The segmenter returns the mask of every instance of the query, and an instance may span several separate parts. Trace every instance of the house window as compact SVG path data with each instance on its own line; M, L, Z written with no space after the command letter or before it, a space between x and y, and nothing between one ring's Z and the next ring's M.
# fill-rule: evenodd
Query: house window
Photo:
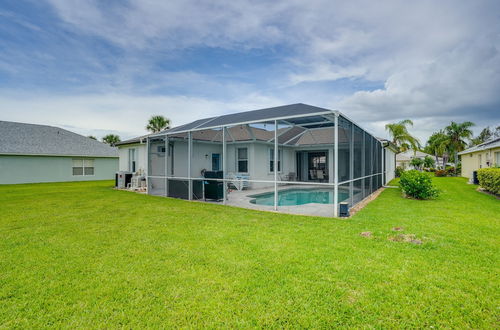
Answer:
M248 173L248 148L238 148L237 151L237 168L238 172L243 173Z
M165 153L166 149L165 150L165 146L157 146L157 152L161 154L161 153Z
M220 171L221 169L221 165L220 167L221 162L221 158L219 153L213 153L212 156L212 171Z
M269 172L274 172L274 148L270 148L269 151ZM282 151L278 149L278 150L278 172L281 172Z
M170 157L170 175L174 176L174 146L173 144L169 144L168 147L168 157Z
M495 165L500 167L500 152L495 152Z
M136 172L136 153L137 153L135 148L131 149L129 149L129 171L134 172Z
M90 176L94 175L94 160L92 159L73 159L72 171L74 176Z

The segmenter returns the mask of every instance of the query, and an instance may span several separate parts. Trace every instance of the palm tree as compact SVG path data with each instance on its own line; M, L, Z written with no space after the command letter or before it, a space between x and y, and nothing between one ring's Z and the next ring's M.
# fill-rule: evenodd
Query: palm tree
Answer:
M472 139L471 140L470 147L483 143L489 139L493 136L494 136L494 132L492 132L489 127L484 128L478 136Z
M150 118L146 127L147 130L153 133L159 132L165 129L171 128L170 127L170 119L160 115L155 115Z
M386 124L385 128L389 133L392 137L392 141L401 151L405 151L411 148L416 152L421 146L419 140L408 132L407 126L413 126L413 121L406 119L396 123Z
M425 152L434 155L436 164L438 164L438 158L441 157L443 158L443 167L447 163L448 159L449 152L448 154L449 141L450 143L449 137L445 134L443 130L433 133L429 139L425 148Z
M114 147L116 144L117 143L121 141L119 136L117 135L112 134L108 134L102 138L102 142L103 142L110 145L110 146Z
M461 123L457 123L452 121L449 126L445 127L445 131L449 138L449 143L450 151L454 154L455 172L458 164L458 152L462 151L467 147L467 143L463 139L468 139L470 140L473 134L472 130L470 128L476 124L468 121Z

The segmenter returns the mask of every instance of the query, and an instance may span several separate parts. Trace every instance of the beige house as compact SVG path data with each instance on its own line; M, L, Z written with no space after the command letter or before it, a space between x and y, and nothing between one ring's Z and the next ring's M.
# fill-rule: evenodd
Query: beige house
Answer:
M491 167L500 166L500 137L497 137L478 145L465 150L459 153L461 157L462 169L462 177L472 178L473 172L481 168L486 168Z

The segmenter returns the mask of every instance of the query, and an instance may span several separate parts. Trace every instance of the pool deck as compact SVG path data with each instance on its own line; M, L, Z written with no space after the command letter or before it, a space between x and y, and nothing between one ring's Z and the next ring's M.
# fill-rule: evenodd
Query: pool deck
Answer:
M245 208L266 211L275 211L273 206L254 204L250 201L256 198L249 196L274 192L274 188L272 187L263 188L246 190L237 191L239 190L234 190L229 193L227 197L226 205L228 205ZM281 212L293 214L318 216L327 217L333 217L333 204L309 203L308 204L284 206L278 206L278 212ZM305 189L304 185L286 185L288 186L279 188L279 190L300 189ZM307 189L311 189L315 188L319 189L323 189L326 187L320 185L316 186L308 184Z

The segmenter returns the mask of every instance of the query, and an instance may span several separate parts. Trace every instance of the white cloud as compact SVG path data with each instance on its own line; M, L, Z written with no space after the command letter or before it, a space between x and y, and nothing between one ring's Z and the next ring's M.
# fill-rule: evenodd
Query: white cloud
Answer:
M83 135L95 135L100 137L108 133L119 134L124 139L145 134L147 121L152 115L163 115L169 118L175 126L181 125L197 119L216 116L226 113L262 108L270 105L280 105L283 101L259 95L248 95L248 97L237 102L223 102L194 97L172 96L139 96L119 94L104 94L61 96L32 96L28 94L10 93L10 96L0 96L0 112L2 116L2 120L24 122L64 127Z
M101 95L89 86L82 86L85 95L43 97L17 101L4 93L2 108L22 108L39 121L49 120L89 129L97 122L102 127L119 131L123 134L138 134L149 114L164 113L178 124L197 118L223 113L229 109L242 110L288 103L303 102L342 110L355 120L370 127L379 135L385 136L383 129L384 123L404 118L414 119L416 132L421 137L453 120L471 120L480 125L499 120L500 95L496 90L500 84L500 23L497 16L500 6L496 1L378 1L360 0L345 2L326 0L251 1L237 0L224 2L172 0L137 0L125 2L112 2L65 0L48 0L67 28L79 33L98 37L120 48L124 53L113 62L113 70L99 75ZM270 73L251 83L224 82L215 75L204 75L189 69L175 73L158 70L156 64L166 60L173 53L198 47L241 49L282 47L288 51L281 59L284 67L281 77ZM385 87L372 91L359 91L347 96L320 84L344 78L360 81L380 82ZM31 108L35 103L43 114L39 118ZM149 96L154 92L172 96Z

